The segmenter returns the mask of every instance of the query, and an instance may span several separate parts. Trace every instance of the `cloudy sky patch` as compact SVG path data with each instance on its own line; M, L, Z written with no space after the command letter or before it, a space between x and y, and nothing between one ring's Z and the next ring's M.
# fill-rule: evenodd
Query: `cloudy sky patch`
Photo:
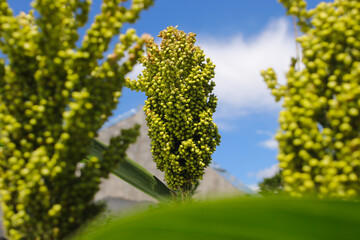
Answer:
M284 18L280 18L271 22L264 30L257 35L246 40L240 35L225 39L207 38L200 38L199 44L207 55L209 56L216 65L215 73L216 71L215 81L216 83L215 92L219 99L219 109L217 117L228 119L248 114L272 111L279 108L279 104L275 102L260 74L261 70L273 67L278 74L280 83L285 81L284 74L288 68L291 57L295 55L295 46L294 39L289 24Z

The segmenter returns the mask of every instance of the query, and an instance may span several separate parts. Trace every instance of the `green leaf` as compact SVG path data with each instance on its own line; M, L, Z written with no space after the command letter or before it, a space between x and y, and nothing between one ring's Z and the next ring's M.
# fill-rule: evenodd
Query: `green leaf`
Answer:
M240 239L263 240L269 239L284 240L312 240L327 239L342 240L359 238L360 232L360 204L355 202L328 200L292 199L238 198L200 203L188 203L177 207L169 206L116 219L101 227L95 222L85 230L85 234L79 235L73 239L100 240L104 239L108 240L117 239L136 240L140 239L153 240L181 240L185 239L208 240L221 240Z
M113 174L118 177L150 196L160 201L166 201L170 200L173 196L174 192L170 189L161 181L147 170L137 163L126 156L112 171ZM100 161L103 160L103 151L107 149L106 145L95 139L93 141L92 147L90 151L90 155L98 157Z

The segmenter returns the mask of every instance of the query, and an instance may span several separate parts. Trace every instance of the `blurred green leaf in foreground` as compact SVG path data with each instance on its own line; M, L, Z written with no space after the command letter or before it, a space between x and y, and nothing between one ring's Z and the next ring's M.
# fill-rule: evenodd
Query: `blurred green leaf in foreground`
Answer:
M360 234L360 204L356 202L349 202L334 200L295 199L281 198L277 199L267 198L236 198L232 199L204 202L186 203L176 207L168 206L119 218L104 225L100 221L94 222L72 240L108 240L117 239L136 240L142 239L151 240L161 240L165 239L178 240L189 239L206 240L249 239L253 240L262 239L290 240L303 239L311 240L326 239L342 240L347 239L357 239Z

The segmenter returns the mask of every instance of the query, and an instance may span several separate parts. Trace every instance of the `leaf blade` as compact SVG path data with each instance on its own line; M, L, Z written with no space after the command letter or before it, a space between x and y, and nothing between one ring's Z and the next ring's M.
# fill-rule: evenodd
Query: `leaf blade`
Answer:
M150 196L162 202L167 201L171 199L173 195L173 191L167 187L164 183L139 164L127 157L126 157L112 170L112 174L113 174L136 188ZM99 161L103 161L102 153L107 149L107 146L94 138L92 146L90 150L90 155L95 156L101 160Z

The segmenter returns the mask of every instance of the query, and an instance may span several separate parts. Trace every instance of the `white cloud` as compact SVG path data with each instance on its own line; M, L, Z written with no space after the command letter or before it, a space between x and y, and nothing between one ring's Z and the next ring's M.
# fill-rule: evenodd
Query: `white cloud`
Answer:
M260 142L260 146L267 148L271 150L275 150L278 149L278 143L276 139L274 138L274 134L270 132L266 131L260 131L260 130L256 132L259 134L268 135L269 137L268 139Z
M139 63L135 65L130 73L129 73L125 76L128 77L132 80L136 80L137 79L139 74L141 74L143 69L144 69L142 65Z
M279 149L278 148L278 144L277 140L273 139L275 138L270 138L270 139L260 142L260 145L271 150Z
M259 179L269 178L274 176L277 172L278 174L279 169L278 164L275 164L270 167L262 170L261 170L256 173L256 177Z
M280 82L285 82L285 73L289 66L291 57L295 55L295 42L288 23L285 19L279 19L270 23L266 29L258 35L248 40L246 40L240 35L227 39L205 38L201 39L198 43L202 48L207 56L211 58L216 65L215 72L216 73L215 80L216 83L215 92L219 99L219 105L217 114L217 118L226 119L235 119L239 116L246 114L267 112L279 108L279 104L276 104L261 76L259 71L272 67L276 70Z
M259 186L256 184L250 184L252 185L247 185L248 188L255 192L257 192L259 190Z

